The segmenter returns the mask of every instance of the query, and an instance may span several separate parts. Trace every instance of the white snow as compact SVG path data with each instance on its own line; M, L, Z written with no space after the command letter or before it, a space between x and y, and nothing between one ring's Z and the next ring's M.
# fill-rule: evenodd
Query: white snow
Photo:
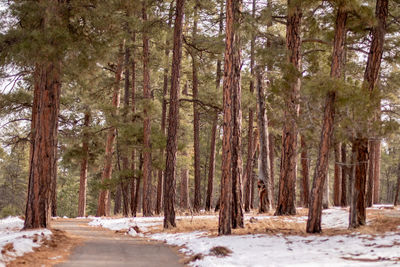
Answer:
M133 236L139 236L165 242L169 244L181 247L180 251L188 255L202 254L203 258L189 264L193 266L287 266L361 266L389 266L400 263L400 227L398 232L375 236L357 234L329 236L313 235L304 237L291 235L286 236L281 234L276 235L258 234L254 235L210 236L205 232L198 231L187 233L160 233L154 234L148 232L150 227L162 224L163 217L139 217L118 219L102 218L93 218L89 225L100 226L113 230L127 230L127 233ZM348 225L349 210L338 208L323 210L322 221L322 228L346 229ZM280 220L303 223L307 221L307 216L288 217L260 216L246 216L245 221L253 217L260 221L265 220ZM210 249L216 246L222 246L230 249L233 253L226 257L218 257L210 253ZM219 219L215 214L206 216L183 216L177 217L177 224L180 220L213 219ZM138 234L132 227L137 226L143 233Z
M25 231L21 231L24 221L17 217L8 217L8 218L0 220L0 252L8 244L12 243L13 249L4 253L0 253L0 267L3 267L8 262L26 253L33 251L33 248L41 246L41 241L46 238L50 238L51 234L52 234L50 230L46 229L42 229Z

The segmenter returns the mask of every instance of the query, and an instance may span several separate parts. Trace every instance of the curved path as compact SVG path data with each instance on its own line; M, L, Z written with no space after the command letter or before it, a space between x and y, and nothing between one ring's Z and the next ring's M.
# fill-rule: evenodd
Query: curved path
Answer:
M179 262L180 258L172 248L162 244L146 241L126 235L118 234L111 231L100 228L88 226L88 220L66 220L60 219L52 222L53 228L65 231L69 234L77 237L83 239L83 244L78 246L74 249L69 257L68 261L55 266L66 267L78 267L105 266L110 267L135 266L152 267L150 266L163 267L185 266Z

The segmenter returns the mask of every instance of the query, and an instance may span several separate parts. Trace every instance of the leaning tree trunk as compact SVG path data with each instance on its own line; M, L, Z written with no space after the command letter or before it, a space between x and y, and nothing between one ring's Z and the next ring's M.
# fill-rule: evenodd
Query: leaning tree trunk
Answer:
M24 229L43 228L49 227L52 204L52 186L56 179L57 161L56 148L57 150L58 117L59 113L61 84L60 75L60 63L39 63L35 65L34 80L34 96L32 110L31 137L28 194L25 216Z
M105 151L105 155L104 166L101 180L103 184L107 182L111 179L112 169L112 159L114 147L114 142L116 135L116 129L113 125L108 129ZM112 116L116 116L118 113L118 109L120 105L120 83L122 71L123 61L123 45L120 45L120 48L115 76L114 89L113 93L112 102L113 107ZM109 190L103 189L100 192L98 200L98 206L96 216L109 216L109 209L106 207L109 201Z
M266 99L263 86L263 78L260 68L257 72L257 98L258 108L257 123L259 131L259 136L260 150L258 162L258 175L259 205L259 213L268 212L272 209L272 198L271 181L269 165L269 150L268 125L268 117L267 119L265 100Z
M173 52L171 78L170 103L168 123L167 151L164 190L164 228L176 227L174 206L175 198L175 182L176 162L177 140L177 132L179 125L179 92L180 72L182 53L182 24L184 13L184 6L185 0L177 0L176 7L176 12L174 26Z
M151 187L150 181L151 179L151 152L150 137L151 129L149 109L148 105L151 99L150 86L149 54L149 40L147 32L145 30L142 34L143 50L143 98L147 101L144 103L143 114L143 191L142 198L143 216L152 216L150 187ZM145 24L147 21L147 7L143 1L142 12L142 19Z
M309 210L306 231L309 233L317 233L321 232L322 200L324 193L324 187L329 165L329 153L333 131L334 124L336 92L333 90L327 93L324 113L324 117L321 134L318 158L315 170ZM343 5L340 5L338 9L336 20L335 34L330 76L335 79L339 79L342 74L342 70L344 59L344 52L346 29L346 24L348 12Z
M372 40L366 68L364 75L364 80L363 87L369 94L370 99L378 113L380 107L379 99L374 99L374 93L378 79L384 47L384 41L386 30L386 22L388 14L388 0L377 0L375 14L378 24L372 28ZM368 140L365 136L365 132L358 131L356 137L354 140L354 146L358 149L357 153L356 172L354 184L355 188L353 189L352 202L350 209L350 226L348 227L354 228L365 224L366 205L365 200L365 187L367 174L368 156ZM368 121L372 121L376 119L369 118ZM376 157L381 155L375 154ZM378 150L378 147L373 148Z
M82 155L80 173L80 185L79 189L78 212L78 217L85 217L86 215L86 203L87 181L88 164L89 148L89 139L88 132L90 120L90 112L91 111L87 110L85 111L84 120L83 136L82 147Z
M297 137L298 133L297 120L299 113L299 102L301 82L300 78L301 52L300 54L301 42L301 20L302 16L301 1L288 0L288 11L286 37L286 47L288 51L288 62L297 73L293 74L293 71L289 71L286 75L295 75L298 77L287 77L289 81L288 94L285 100L285 106L284 123L282 137L281 168L279 187L278 201L275 215L292 215L296 214L295 201L296 196L295 191L297 163Z
M309 204L309 161L308 148L306 143L305 138L302 134L301 137L301 164L302 170L301 168L302 178L302 184L301 189L302 187L301 197L302 201L301 202L304 208L308 208Z

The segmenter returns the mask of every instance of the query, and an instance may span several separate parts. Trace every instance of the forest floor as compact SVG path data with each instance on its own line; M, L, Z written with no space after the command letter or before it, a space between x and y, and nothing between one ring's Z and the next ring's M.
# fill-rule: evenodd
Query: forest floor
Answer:
M59 266L125 266L124 264L139 266L219 266L388 266L400 264L400 209L389 206L380 205L367 209L367 225L355 230L348 230L348 209L334 208L323 211L322 221L323 233L311 235L304 232L307 219L307 209L298 208L296 216L274 216L270 214L259 214L255 213L245 214L245 227L241 229L234 229L231 236L217 236L218 213L203 213L196 215L184 213L177 215L177 227L170 230L162 230L163 217L142 217L130 218L116 217L64 219L60 218L54 219L52 232L45 230L38 230L44 233L8 232L1 231L7 228L1 225L7 225L23 224L20 218L10 218L0 221L0 247L2 251L0 258L0 266L7 262L7 266L52 266L61 262ZM25 248L25 254L19 250L21 246ZM18 245L18 242L26 245Z
M217 236L218 214L211 213L192 216L185 214L177 217L177 228L170 230L162 230L163 217L111 218L93 218L89 225L98 226L129 235L146 239L162 241L177 248L187 256L186 264L193 266L330 266L388 266L400 264L400 210L391 206L376 206L367 210L367 225L355 230L348 230L348 209L336 208L324 210L322 220L323 233L311 235L305 232L308 210L299 208L296 216L283 216L277 217L270 214L262 214L251 213L245 215L245 228L233 230L233 236Z

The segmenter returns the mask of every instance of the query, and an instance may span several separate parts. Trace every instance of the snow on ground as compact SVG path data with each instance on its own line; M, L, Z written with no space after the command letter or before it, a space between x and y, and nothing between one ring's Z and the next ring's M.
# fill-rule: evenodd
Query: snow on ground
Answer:
M49 238L52 234L50 230L46 229L33 230L27 231L21 231L24 221L17 217L8 217L8 218L0 220L0 267L4 267L7 262L12 260L17 257L29 252L33 252L33 248L41 246L41 241L45 238Z
M198 231L186 233L160 233L154 234L147 232L151 226L162 225L163 217L139 217L118 219L102 218L93 218L89 224L93 226L100 226L113 230L128 230L128 235L139 236L133 228L137 226L145 233L140 235L154 240L163 241L168 244L183 247L179 250L187 255L202 254L203 258L189 264L193 266L269 266L345 266L390 266L400 262L400 230L396 233L388 233L378 236L363 235L355 233L348 235L325 236L315 235L306 236L284 235L280 234L275 235L258 234L254 235L209 236L207 232ZM348 225L348 210L339 208L323 210L322 223L324 228L346 229ZM259 220L282 220L303 223L307 221L307 216L286 217L263 216L253 216ZM226 257L219 257L211 254L210 249L217 246L222 246L231 250L232 254ZM217 215L176 217L178 221L184 219L190 220L203 219L217 219ZM249 220L251 216L245 216L245 221Z

